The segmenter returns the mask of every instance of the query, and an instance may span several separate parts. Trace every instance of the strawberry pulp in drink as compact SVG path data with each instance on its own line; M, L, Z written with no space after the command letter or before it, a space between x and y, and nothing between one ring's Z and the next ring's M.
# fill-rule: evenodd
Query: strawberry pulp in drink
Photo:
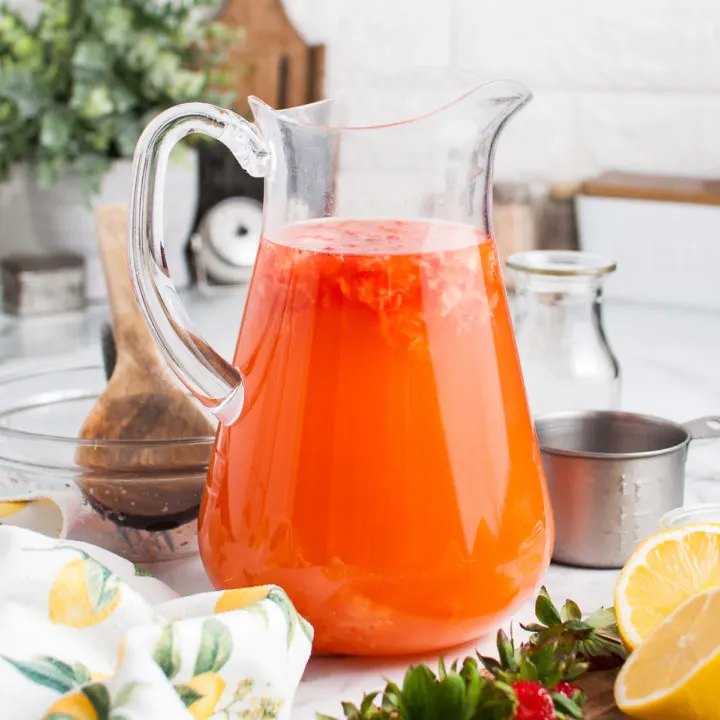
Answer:
M443 648L472 639L501 621L532 592L548 565L553 531L542 468L523 386L508 307L493 240L466 225L439 222L329 219L291 225L262 239L234 360L245 379L245 404L240 420L219 430L201 514L200 540L204 563L214 585L225 588L274 583L282 586L316 630L315 649L324 653L395 654Z

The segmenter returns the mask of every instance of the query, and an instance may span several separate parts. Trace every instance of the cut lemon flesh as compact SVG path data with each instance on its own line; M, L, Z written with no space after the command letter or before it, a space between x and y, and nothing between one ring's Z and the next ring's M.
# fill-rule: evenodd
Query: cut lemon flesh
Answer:
M677 528L657 534L643 542L622 570L615 588L615 606L619 630L623 641L629 649L633 649L643 640L666 618L687 599L707 589L720 586L720 524L708 523Z
M629 716L646 720L719 720L718 683L720 670L720 588L713 588L689 599L666 618L631 655L619 673L615 687L615 697L618 707Z

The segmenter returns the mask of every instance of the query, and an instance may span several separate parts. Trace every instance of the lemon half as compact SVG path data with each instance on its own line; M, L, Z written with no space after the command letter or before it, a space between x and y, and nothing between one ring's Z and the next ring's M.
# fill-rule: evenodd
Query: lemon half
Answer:
M669 615L632 654L619 673L615 687L615 697L618 707L629 716L645 720L720 720L720 704L717 697L720 670L720 586L692 597Z
M710 588L720 586L720 524L707 523L680 527L657 534L643 542L624 567L616 584L614 601L619 629L623 641L629 649L635 648L668 616L689 598Z

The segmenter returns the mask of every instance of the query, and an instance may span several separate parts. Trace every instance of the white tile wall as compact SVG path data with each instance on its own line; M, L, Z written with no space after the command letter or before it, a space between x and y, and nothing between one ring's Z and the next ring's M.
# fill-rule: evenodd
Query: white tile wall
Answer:
M720 177L720 1L711 0L284 0L289 12L311 41L327 43L328 51L327 91L330 96L378 73L419 64L452 64L474 69L488 77L509 77L526 82L536 94L532 103L512 120L499 146L495 176L502 179L576 180L608 168Z
M720 177L720 0L284 0L289 13L310 41L327 44L327 92L331 96L382 73L418 65L456 65L478 71L489 78L509 77L527 82L536 95L532 103L510 122L498 149L496 172L497 179L554 180L580 179L608 168ZM0 215L6 216L18 206L17 187L0 186ZM14 6L30 10L38 0L11 0ZM10 235L24 235L13 227Z
M509 75L527 82L537 89L568 90L640 90L719 91L720 87L720 6L716 0L508 0L456 0L460 21L457 25L458 63L483 69L492 74Z

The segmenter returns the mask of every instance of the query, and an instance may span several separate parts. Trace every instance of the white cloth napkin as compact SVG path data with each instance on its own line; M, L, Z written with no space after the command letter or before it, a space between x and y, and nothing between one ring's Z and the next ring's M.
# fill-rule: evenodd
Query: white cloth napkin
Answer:
M12 494L8 497L4 497L4 493L0 493L0 524L22 527L26 529L33 530L52 537L66 537L79 514L82 503L78 493L62 492L44 494L29 493L25 494Z
M107 551L85 543L53 539L29 530L4 524L0 529L0 684L3 708L11 710L11 716L0 710L0 717L15 720L266 720L289 718L291 702L310 654L313 631L279 587L267 586L208 593L182 598L157 579L147 576L131 563ZM18 518L20 510L8 515L3 519Z

